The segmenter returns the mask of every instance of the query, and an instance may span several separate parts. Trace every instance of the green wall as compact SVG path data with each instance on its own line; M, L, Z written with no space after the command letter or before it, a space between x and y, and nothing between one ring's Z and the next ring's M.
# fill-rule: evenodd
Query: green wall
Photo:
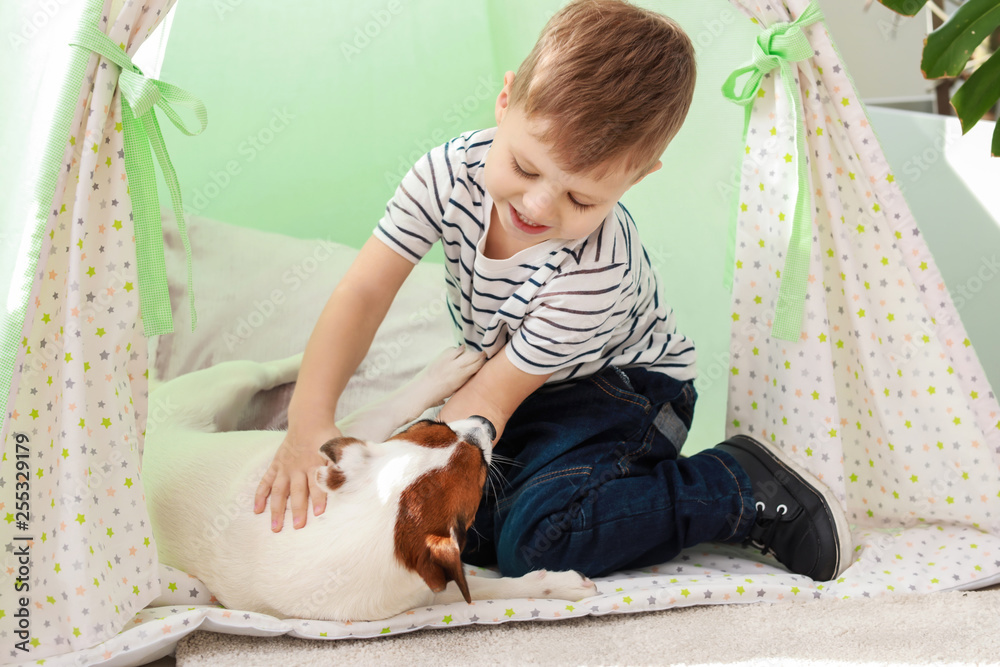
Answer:
M368 237L403 174L423 152L464 131L494 125L493 105L505 71L517 69L545 22L564 0L312 0L291 4L256 0L180 1L177 6L161 78L200 95L209 108L209 127L203 135L190 139L164 123L164 130L190 212L236 224L307 238L323 237L359 248ZM676 18L690 33L698 54L699 80L688 121L664 155L664 168L645 179L623 198L638 223L645 246L664 280L665 297L677 313L680 330L696 342L699 352L699 403L691 449L710 446L724 435L731 297L722 286L731 187L741 155L742 110L722 99L719 89L727 74L747 61L757 28L725 0L646 0L640 3ZM919 182L907 183L907 164L934 136L933 123L875 113L872 119L949 286L965 284L986 250L1000 249L1000 236L994 220L965 193L942 159ZM1000 287L991 283L961 313L994 386L1000 383L1000 351L991 346L995 316L987 304ZM950 222L961 219L961 234ZM441 262L437 250L427 259Z
M459 3L452 0L379 0L359 2L303 2L290 12L283 3L223 1L178 3L161 77L199 95L209 107L209 129L198 138L188 138L167 127L171 155L181 175L186 207L192 212L248 226L308 237L323 235L357 246L366 238L403 173L426 150L464 131L494 125L493 106L505 70L515 70L560 0L491 0ZM711 49L699 48L700 86L690 120L670 153L677 157L695 144L701 153L716 159L666 170L650 187L670 188L670 175L684 175L706 187L681 188L689 204L709 193L722 210L716 189L708 186L733 164L729 154L738 140L738 109L719 104L718 87L727 72L745 59L755 29L723 0L699 2L645 2L683 22ZM692 208L678 201L678 213L687 215Z
M424 151L464 131L494 125L494 104L506 70L516 70L561 0L425 0L300 2L291 11L285 3L220 1L178 3L161 78L200 95L209 109L209 128L193 139L165 127L169 149L181 180L188 211L240 225L305 237L324 237L358 247L367 239L403 174ZM721 284L728 202L719 185L732 178L739 156L742 110L722 101L718 91L727 74L745 61L757 29L725 0L661 1L640 3L674 17L689 30L698 52L699 81L689 119L664 156L664 167L628 193L624 202L636 219L648 251L665 281L665 297L677 312L680 329L698 344L703 366L695 446L708 446L723 433L729 330L729 296Z
M201 137L185 137L159 115L189 211L233 223L303 237L324 237L358 247L365 241L404 170L426 149L465 130L493 125L493 104L504 71L517 68L546 20L563 0L302 0L296 4L267 0L180 0L174 12L170 44L159 77L202 96L209 109L210 125ZM729 296L721 285L728 206L723 194L736 171L742 111L720 99L719 86L731 70L747 60L756 28L724 0L646 0L642 4L676 17L691 34L699 56L699 84L688 121L664 156L665 166L625 196L665 285L665 296L676 310L681 330L697 342L700 357L699 414L692 436L695 447L710 445L722 433L729 332ZM993 307L1000 302L998 212L980 206L949 163L953 137L942 143L943 120L870 110L871 118L895 173L951 291L961 315L993 386L1000 386L1000 347L993 344L997 322ZM76 3L48 5L28 0L18 4L0 2L0 83L19 104L8 105L8 122L0 126L0 181L9 186L0 211L0 268L12 267L25 221L33 210L33 183L55 93L59 86L78 8ZM834 0L820 0L827 14L840 12ZM10 271L0 271L0 293L5 294Z

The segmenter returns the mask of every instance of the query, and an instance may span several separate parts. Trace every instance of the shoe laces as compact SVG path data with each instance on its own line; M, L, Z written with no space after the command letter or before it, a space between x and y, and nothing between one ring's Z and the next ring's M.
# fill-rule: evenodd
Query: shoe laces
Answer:
M787 514L788 510L787 506L783 504L777 505L774 516L765 516L766 504L760 501L756 502L757 515L755 524L763 529L763 535L757 540L751 535L746 538L744 544L753 546L760 549L761 555L774 554L773 550L771 546L779 524L781 517Z

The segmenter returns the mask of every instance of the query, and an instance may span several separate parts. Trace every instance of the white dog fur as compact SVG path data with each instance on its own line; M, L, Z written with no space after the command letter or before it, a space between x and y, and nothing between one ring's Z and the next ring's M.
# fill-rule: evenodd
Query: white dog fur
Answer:
M533 572L518 578L467 577L458 558L480 497L491 455L492 425L480 417L447 424L420 422L384 442L396 428L416 418L455 392L485 362L482 354L455 348L445 350L406 386L337 423L345 437L322 446L329 461L316 475L329 494L325 513L309 517L305 528L292 529L289 508L281 533L270 530L270 512L253 514L254 491L285 435L283 431L233 431L244 408L256 393L295 380L302 355L263 364L247 361L228 362L174 379L154 389L149 401L168 417L148 425L142 471L160 561L200 578L221 603L230 608L263 612L274 616L349 621L387 618L415 607L475 599L539 597L576 600L596 594L594 583L574 572Z

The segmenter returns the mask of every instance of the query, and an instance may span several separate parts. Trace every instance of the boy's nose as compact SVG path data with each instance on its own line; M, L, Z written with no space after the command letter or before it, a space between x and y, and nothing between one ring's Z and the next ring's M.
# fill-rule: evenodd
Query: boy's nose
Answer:
M546 218L551 213L553 202L553 198L548 189L543 186L530 189L526 192L522 199L526 215L536 222L540 222Z

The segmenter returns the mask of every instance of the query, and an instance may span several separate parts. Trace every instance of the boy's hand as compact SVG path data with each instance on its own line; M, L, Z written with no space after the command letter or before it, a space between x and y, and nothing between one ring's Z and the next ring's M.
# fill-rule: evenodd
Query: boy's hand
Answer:
M286 502L290 497L294 529L305 526L311 499L314 515L322 514L325 509L327 499L325 490L316 481L316 470L326 463L314 438L297 439L288 432L278 449L256 492L253 511L258 514L264 512L269 495L271 500L272 531L280 533L284 521ZM321 441L340 435L339 430Z

